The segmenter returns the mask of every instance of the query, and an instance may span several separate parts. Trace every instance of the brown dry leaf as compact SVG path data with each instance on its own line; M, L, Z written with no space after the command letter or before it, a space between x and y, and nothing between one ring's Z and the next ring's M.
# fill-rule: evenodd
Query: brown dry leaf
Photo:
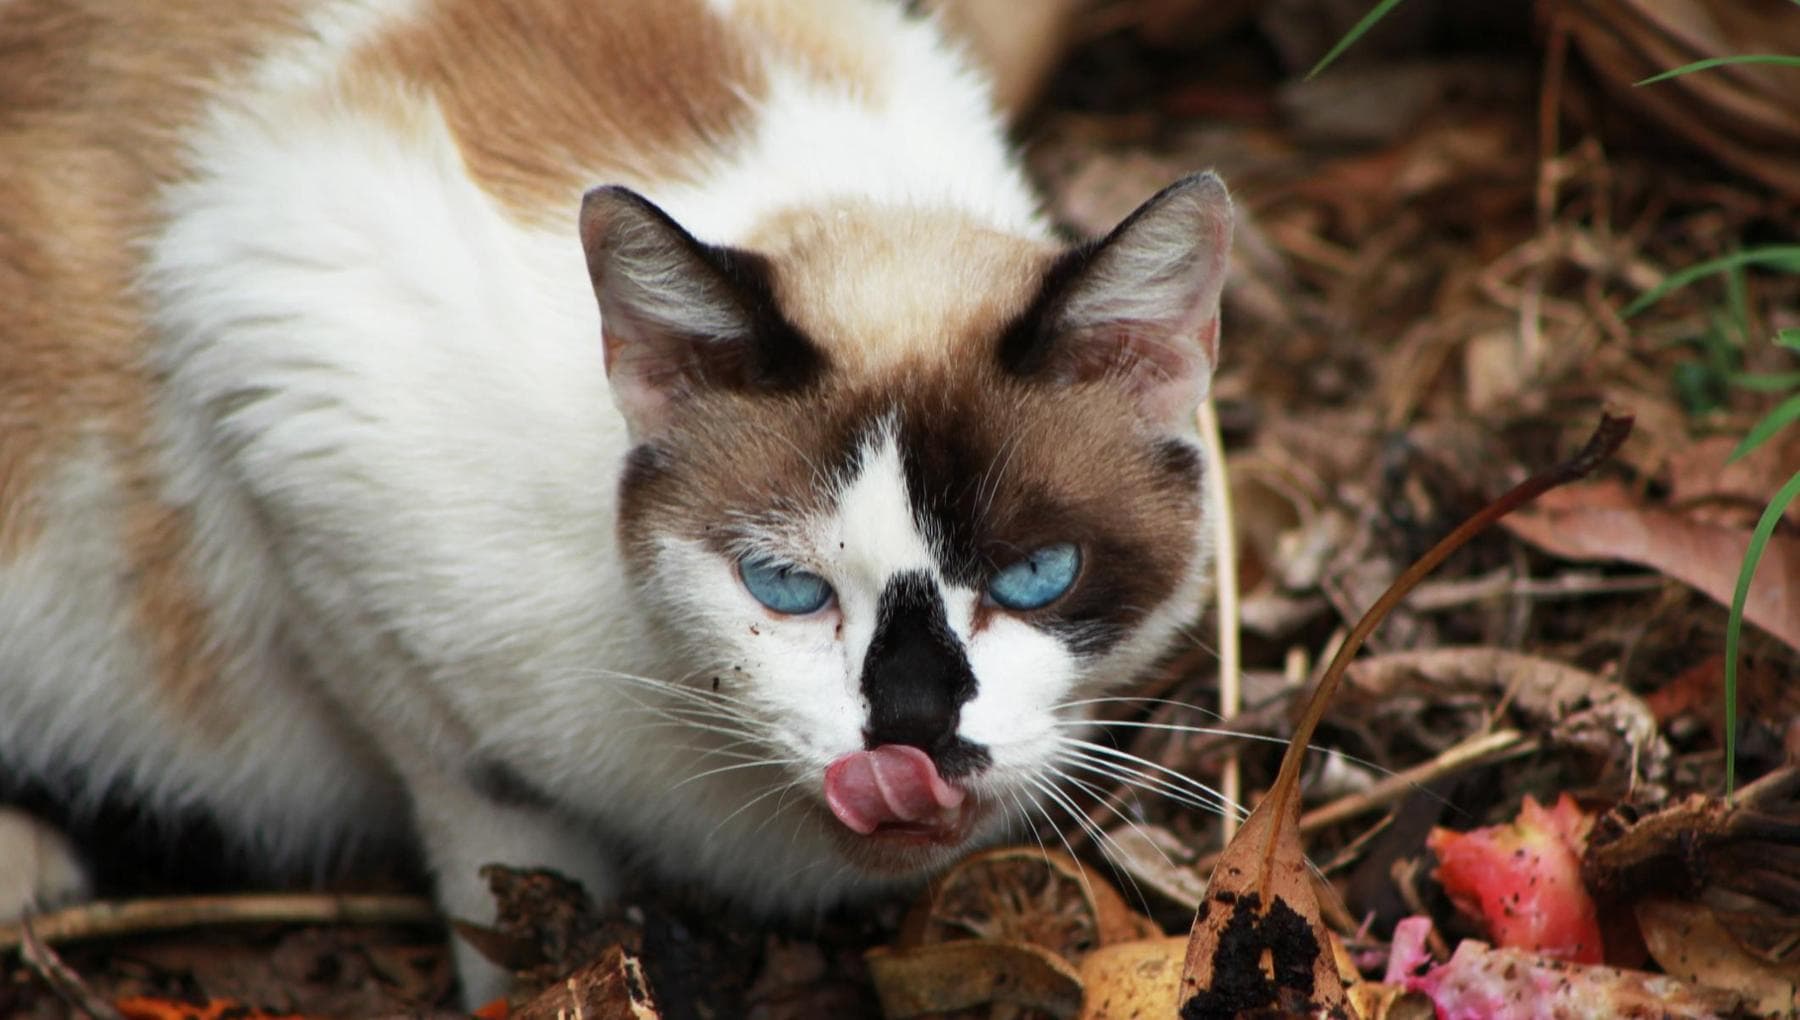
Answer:
M1182 936L1122 943L1097 950L1081 963L1080 973L1087 994L1080 1020L1120 1020L1175 1016L1180 1012L1181 974L1188 940ZM1356 965L1338 938L1330 938L1334 964L1341 979L1348 987L1352 1015L1367 1020L1430 1020L1430 1004L1408 995L1402 989L1361 981Z
M1637 903L1634 913L1652 958L1670 975L1700 985L1731 989L1748 999L1753 1008L1766 1015L1792 1015L1800 1011L1800 961L1773 963L1747 951L1706 905L1667 899L1652 899Z
M998 1017L1018 1005L1057 1013L1072 991L1074 1008L1081 1003L1081 985L1072 966L1101 946L1162 935L1155 923L1131 910L1116 890L1068 855L1033 845L990 849L968 857L936 880L909 912L892 949L873 949L866 957L884 1011L889 1017L930 1015L992 1004Z
M1634 506L1624 488L1614 481L1567 487L1543 496L1534 510L1515 514L1502 523L1517 536L1555 555L1576 560L1624 560L1657 569L1693 587L1725 605L1729 606L1750 532L1700 523L1672 512ZM1800 540L1778 533L1768 542L1745 606L1745 618L1800 651Z
M1073 967L1060 956L1040 946L1012 941L963 940L891 950L878 947L865 956L884 1016L892 1020L925 1016L994 1003L1006 1003L1042 1011L1058 1018L1074 1018L1082 1006L1082 981Z
M1350 1002L1356 1014L1364 1020L1435 1020L1437 1013L1431 1001L1423 995L1394 985L1374 982L1360 982L1349 989Z
M1638 810L1627 804L1603 816L1590 836L1583 862L1583 877L1594 892L1617 899L1685 891L1725 890L1744 902L1764 901L1764 915L1772 920L1800 915L1800 768L1789 767L1771 773L1742 788L1730 805L1718 798L1697 793L1640 817ZM1752 915L1746 912L1738 925L1738 934L1751 939ZM1771 923L1771 937L1780 925Z
M660 1020L661 1014L657 1008L647 978L637 957L614 945L592 963L546 989L534 999L508 1014L512 1020L561 1020L568 1017L593 1017L602 1020Z
M1551 733L1557 743L1579 747L1615 765L1626 774L1659 783L1665 779L1672 753L1647 702L1619 683L1551 659L1492 647L1450 647L1378 655L1352 663L1346 675L1345 701L1384 704L1405 693L1415 692L1440 704L1448 694L1471 690L1490 698L1509 698L1513 706Z
M1080 976L1087 993L1080 1020L1123 1020L1127 1018L1176 1016L1180 1008L1181 974L1188 939L1182 935L1160 939L1133 941L1100 948L1088 956L1080 965Z
M1232 1017L1276 1009L1283 1015L1346 1015L1349 1008L1311 882L1298 831L1298 769L1286 770L1226 849L1213 872L1191 932L1182 977L1182 1015Z
M1800 462L1800 430L1789 430L1772 437L1741 458L1732 461L1729 456L1740 440L1730 436L1706 437L1672 451L1668 456L1667 475L1670 487L1669 502L1676 506L1709 501L1730 501L1752 510L1752 518L1789 477ZM1787 508L1786 517L1800 525L1800 503Z
M1699 59L1750 53L1800 53L1800 23L1787 0L1738 0L1728 4L1702 0L1564 0L1552 8L1613 96L1727 164L1790 196L1800 195L1800 108L1793 102L1794 74L1790 69L1750 65L1717 68L1638 88L1636 81Z
M904 921L895 945L907 947L970 939L1022 942L1040 946L1074 963L1098 946L1162 935L1155 923L1131 910L1113 887L1066 854L1036 846L1011 846L987 850L967 857L934 882Z
M1110 860L1140 888L1153 891L1174 903L1193 910L1203 900L1206 887L1205 880L1192 868L1170 858L1171 847L1179 844L1179 837L1161 827L1146 823L1133 823L1108 830L1106 837Z

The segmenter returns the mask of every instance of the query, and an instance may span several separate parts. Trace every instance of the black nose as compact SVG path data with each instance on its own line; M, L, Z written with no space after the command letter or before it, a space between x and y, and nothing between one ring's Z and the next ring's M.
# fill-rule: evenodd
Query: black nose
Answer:
M954 741L961 707L975 695L976 681L960 643L950 629L936 584L922 571L894 575L884 589L878 605L876 629L865 656L860 686L871 707L865 737L868 745L907 744L929 751L947 749Z

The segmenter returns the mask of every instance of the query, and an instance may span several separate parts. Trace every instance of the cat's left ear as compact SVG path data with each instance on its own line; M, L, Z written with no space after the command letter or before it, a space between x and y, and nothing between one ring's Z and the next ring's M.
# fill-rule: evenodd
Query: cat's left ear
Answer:
M580 213L580 233L600 313L606 368L616 401L634 439L642 441L670 424L684 399L713 388L747 392L775 392L800 387L819 372L823 355L787 324L775 307L763 261L754 253L707 245L692 236L658 207L626 187L605 186L586 193Z
M1053 267L1035 315L1004 341L999 355L1014 374L1066 382L1112 381L1127 388L1148 424L1175 432L1193 429L1193 414L1208 390L1217 354L1220 297L1226 274L1233 218L1230 200L1222 181L1211 172L1184 177L1148 200L1097 244L1073 251Z

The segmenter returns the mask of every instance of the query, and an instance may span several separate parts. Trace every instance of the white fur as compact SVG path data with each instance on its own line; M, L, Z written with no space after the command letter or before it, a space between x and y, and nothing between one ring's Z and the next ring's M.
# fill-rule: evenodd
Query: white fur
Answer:
M0 924L86 897L90 890L90 883L72 848L61 834L21 811L0 806L0 881Z
M650 196L678 222L703 240L726 244L742 239L770 211L852 197L889 204L957 208L1000 230L1038 239L1050 236L1037 199L1003 142L1003 127L993 109L985 82L927 23L902 17L898 4L877 4L872 20L886 24L881 50L889 61L872 110L866 98L835 89L794 68L771 67L772 87L748 144L699 183L687 188L657 188Z

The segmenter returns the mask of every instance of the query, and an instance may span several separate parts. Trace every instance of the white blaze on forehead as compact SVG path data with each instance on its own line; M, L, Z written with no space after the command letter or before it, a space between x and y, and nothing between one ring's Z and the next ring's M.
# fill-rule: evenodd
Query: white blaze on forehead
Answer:
M915 517L892 424L883 424L865 447L854 475L840 489L835 513L829 524L837 561L846 579L878 592L895 573L922 571L936 578L939 572L929 543Z
M835 512L825 523L820 543L833 565L845 622L844 647L852 665L853 683L860 675L861 658L876 625L880 595L893 575L917 571L939 580L939 572L929 541L916 520L892 423L879 427L864 449L855 472L840 489ZM951 626L961 635L967 621L951 618Z

